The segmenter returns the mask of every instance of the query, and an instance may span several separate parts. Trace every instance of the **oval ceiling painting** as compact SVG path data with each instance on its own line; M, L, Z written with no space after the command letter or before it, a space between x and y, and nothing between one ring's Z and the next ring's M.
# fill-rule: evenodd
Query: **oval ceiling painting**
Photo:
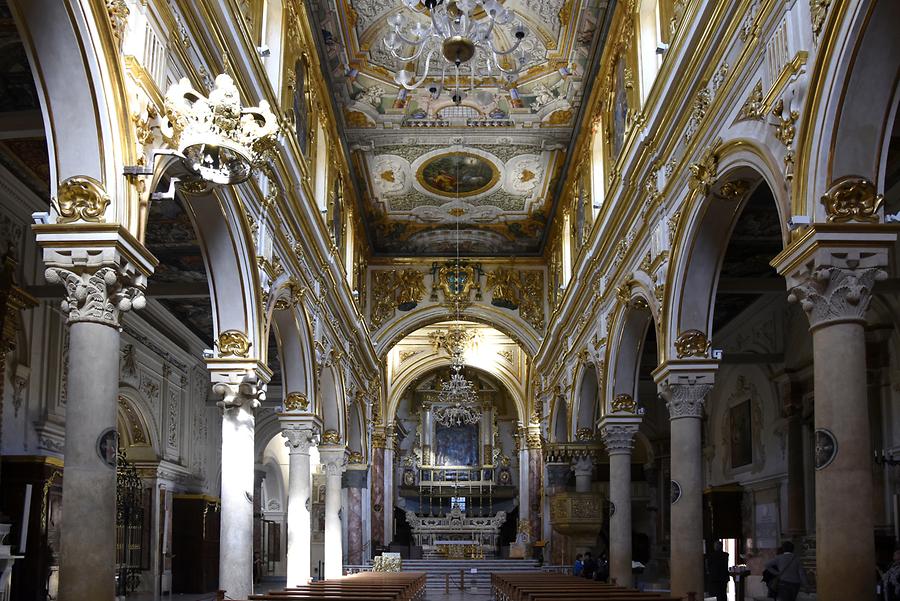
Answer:
M435 194L451 198L472 196L487 191L495 185L499 178L499 171L495 165L486 158L473 154L461 152L455 152L435 156L422 163L417 172L417 180L424 189Z

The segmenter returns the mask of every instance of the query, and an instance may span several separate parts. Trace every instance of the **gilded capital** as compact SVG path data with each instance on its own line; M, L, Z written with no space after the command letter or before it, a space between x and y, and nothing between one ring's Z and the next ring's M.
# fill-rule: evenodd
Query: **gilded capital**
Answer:
M850 322L864 322L866 312L871 301L873 287L876 281L886 279L887 273L878 267L854 268L823 266L812 270L803 282L791 289L788 298L788 302L799 303L809 320L811 329L831 323Z

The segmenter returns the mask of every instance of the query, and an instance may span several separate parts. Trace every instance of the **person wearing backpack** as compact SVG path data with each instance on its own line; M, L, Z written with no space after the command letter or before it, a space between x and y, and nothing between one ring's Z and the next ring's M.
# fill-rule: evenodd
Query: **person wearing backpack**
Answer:
M765 565L765 569L775 575L768 583L769 589L775 592L777 601L795 601L801 589L807 586L807 576L800 557L794 554L794 544L787 540L782 547L783 551Z

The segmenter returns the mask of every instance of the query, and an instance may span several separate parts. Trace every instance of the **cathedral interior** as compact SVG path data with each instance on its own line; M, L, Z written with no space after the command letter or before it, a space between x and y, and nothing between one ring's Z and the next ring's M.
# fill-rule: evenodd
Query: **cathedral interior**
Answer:
M900 343L900 1L888 0L0 0L0 601L122 601L258 599L484 600L889 601L900 597Z

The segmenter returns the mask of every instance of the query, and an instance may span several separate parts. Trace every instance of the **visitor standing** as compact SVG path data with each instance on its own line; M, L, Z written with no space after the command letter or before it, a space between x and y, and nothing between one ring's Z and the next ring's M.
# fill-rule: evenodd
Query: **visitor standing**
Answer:
M773 573L774 577L769 583L770 590L774 590L777 601L795 601L801 589L807 585L806 573L799 556L795 555L793 542L787 541L782 546L783 552L767 563L765 569Z

